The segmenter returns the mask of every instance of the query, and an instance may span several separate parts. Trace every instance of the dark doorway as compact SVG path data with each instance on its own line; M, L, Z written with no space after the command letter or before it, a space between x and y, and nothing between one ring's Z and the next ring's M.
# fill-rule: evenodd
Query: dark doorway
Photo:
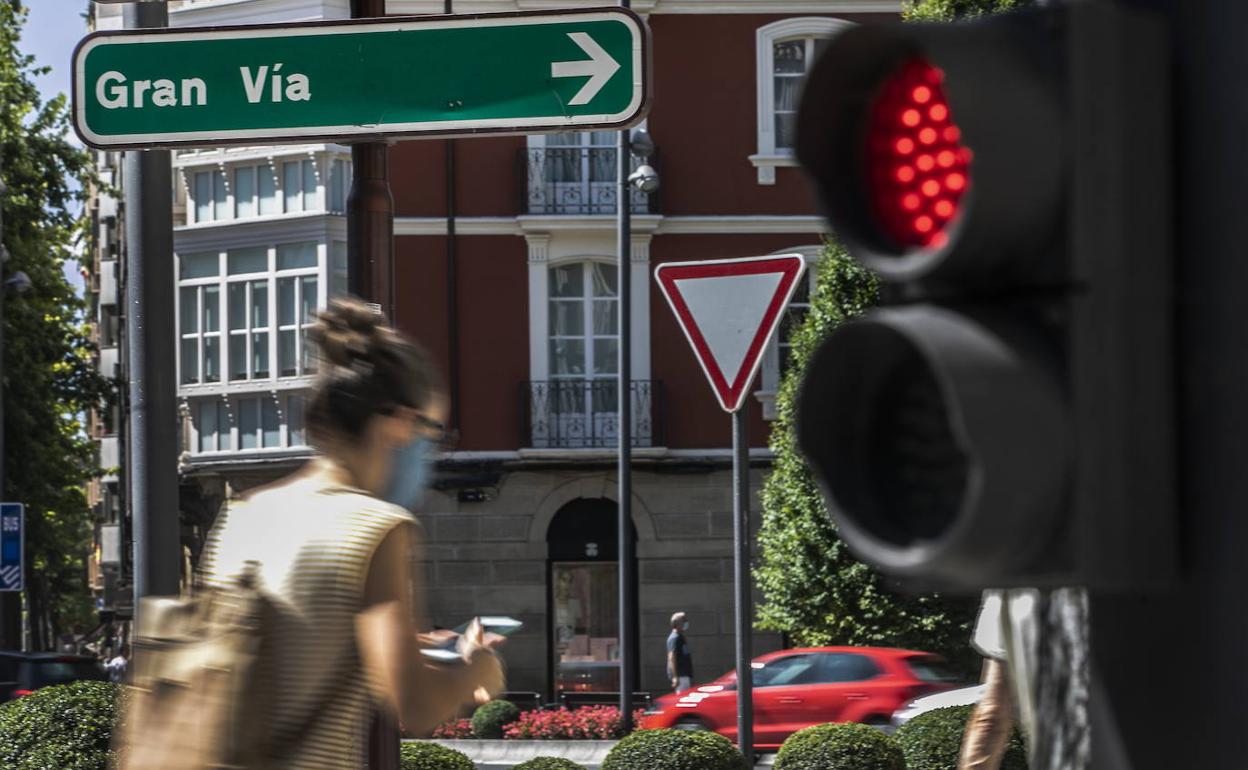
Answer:
M618 567L617 506L613 500L600 499L574 499L558 511L548 527L548 642L550 651L552 696L557 700L562 692L618 692L620 687L619 608L619 571ZM630 528L632 539L636 541L635 528Z

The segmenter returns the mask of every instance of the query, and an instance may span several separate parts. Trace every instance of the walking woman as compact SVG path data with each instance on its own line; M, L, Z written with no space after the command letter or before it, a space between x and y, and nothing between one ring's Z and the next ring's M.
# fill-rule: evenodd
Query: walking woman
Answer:
M270 642L273 646L273 735L290 743L264 770L357 770L361 767L371 702L389 707L409 734L422 734L452 715L461 704L494 696L503 689L502 666L476 627L459 640L462 663L436 664L421 654L424 611L423 575L413 569L420 561L421 531L411 514L428 482L432 458L444 436L445 398L429 360L418 346L386 325L384 317L356 300L335 300L310 333L320 352L318 378L306 411L306 428L319 456L294 475L230 505L211 533L202 563L205 586L225 586L250 569L281 610Z

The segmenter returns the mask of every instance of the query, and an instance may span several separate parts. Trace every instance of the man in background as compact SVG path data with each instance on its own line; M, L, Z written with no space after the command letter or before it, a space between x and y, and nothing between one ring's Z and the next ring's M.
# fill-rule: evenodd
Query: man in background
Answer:
M684 632L688 630L689 623L685 612L675 612L671 618L671 626L672 630L667 640L667 661L666 670L673 689L676 694L680 694L691 689L693 672L692 665L692 658Z

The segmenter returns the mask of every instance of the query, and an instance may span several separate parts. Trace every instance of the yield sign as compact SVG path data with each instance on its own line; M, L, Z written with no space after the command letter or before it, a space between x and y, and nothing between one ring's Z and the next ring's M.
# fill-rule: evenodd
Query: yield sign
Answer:
M739 410L759 367L763 354L804 271L805 263L801 254L786 255L694 262L666 263L656 267L655 276L695 353L723 409L731 413Z

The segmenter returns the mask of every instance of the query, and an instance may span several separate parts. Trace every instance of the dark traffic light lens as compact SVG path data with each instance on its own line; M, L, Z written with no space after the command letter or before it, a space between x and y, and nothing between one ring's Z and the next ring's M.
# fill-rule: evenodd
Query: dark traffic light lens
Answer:
M870 436L868 469L872 491L866 498L875 502L874 535L904 547L941 537L952 527L963 504L969 470L967 457L952 433L946 401L930 368L916 355L911 355L882 375L871 421L878 427Z
M885 235L904 247L940 248L948 241L947 229L959 214L961 203L970 183L971 150L961 143L961 131L953 119L942 84L944 73L921 58L912 58L884 83L871 108L865 157L866 181L872 210Z

